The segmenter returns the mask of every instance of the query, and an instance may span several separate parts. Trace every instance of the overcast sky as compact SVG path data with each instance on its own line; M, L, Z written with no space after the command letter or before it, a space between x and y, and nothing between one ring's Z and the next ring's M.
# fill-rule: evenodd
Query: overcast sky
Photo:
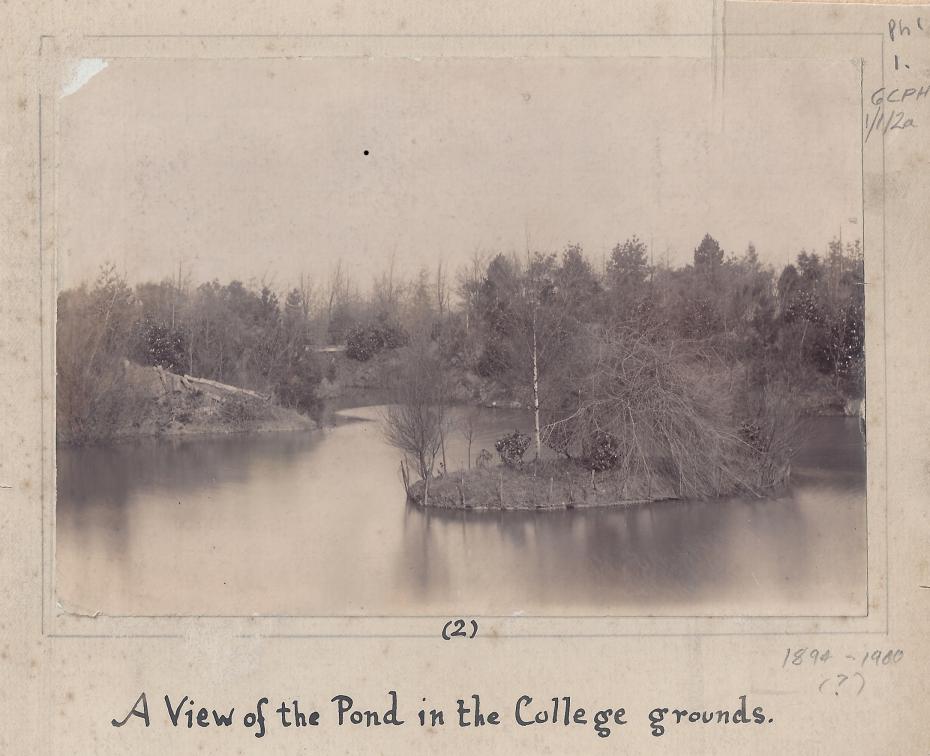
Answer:
M84 83L65 82L59 104L57 203L60 285L65 288L93 277L101 262L111 259L134 282L172 276L181 260L193 280L265 279L284 289L302 272L322 279L340 256L363 288L393 251L406 273L440 258L454 268L476 251L536 250L559 250L576 241L597 261L618 241L636 233L675 265L687 261L703 234L710 231L727 250L742 251L752 240L765 262L782 265L803 247L821 249L842 229L844 240L859 237L860 195L859 67L851 62L727 59L723 131L713 128L711 63L693 59L354 59L195 61L112 61Z

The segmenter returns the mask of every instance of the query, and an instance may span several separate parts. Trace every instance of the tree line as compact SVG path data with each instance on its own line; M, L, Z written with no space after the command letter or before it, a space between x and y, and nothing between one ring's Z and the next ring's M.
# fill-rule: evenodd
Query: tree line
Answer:
M181 269L175 278L130 286L113 265L104 265L94 282L58 294L57 355L59 423L77 437L104 436L133 398L120 384L123 359L267 392L284 405L312 413L318 406L318 385L335 370L313 350L326 344L346 344L348 358L364 362L389 349L429 355L451 377L468 372L501 386L534 410L535 444L540 446L543 427L574 401L584 376L593 333L634 333L651 344L700 343L727 363L745 366L749 382L761 386L779 381L806 390L816 385L840 398L860 398L863 390L863 316L862 255L858 244L830 243L824 256L803 251L779 272L760 263L752 244L741 254L727 254L709 234L700 241L689 264L676 268L651 262L648 247L636 236L616 245L602 264L596 266L578 245L569 245L561 253L477 254L453 274L441 263L407 278L396 275L393 256L364 293L339 261L325 280L311 281L304 276L284 291L265 282L210 281L194 285Z

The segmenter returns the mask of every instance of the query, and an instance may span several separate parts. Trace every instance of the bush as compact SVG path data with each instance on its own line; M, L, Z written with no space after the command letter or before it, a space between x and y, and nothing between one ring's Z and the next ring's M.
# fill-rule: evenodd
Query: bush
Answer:
M368 360L383 349L395 349L406 345L410 341L407 333L399 326L392 324L357 326L349 331L346 338L346 353L348 357L363 362Z
M503 463L511 467L518 467L522 465L523 457L531 442L531 437L518 431L514 431L514 433L507 435L495 442L495 448L499 454Z
M185 373L187 341L183 333L151 317L147 317L134 323L132 331L132 343L130 349L131 356L141 364L159 366L163 367L175 373L181 374Z
M618 437L603 431L596 431L584 444L585 452L581 463L588 469L600 472L612 469L617 466L621 459L621 445Z
M689 339L704 339L722 330L722 319L717 304L712 300L701 297L696 297L687 300L679 312L679 331L682 336Z
M367 361L380 350L380 342L373 335L370 329L364 328L360 326L356 326L349 331L346 338L346 356L352 359L363 362Z
M279 402L285 406L295 408L312 416L318 411L320 404L317 394L317 389L321 381L321 370L313 354L305 349L292 364L287 367L275 384L274 391Z

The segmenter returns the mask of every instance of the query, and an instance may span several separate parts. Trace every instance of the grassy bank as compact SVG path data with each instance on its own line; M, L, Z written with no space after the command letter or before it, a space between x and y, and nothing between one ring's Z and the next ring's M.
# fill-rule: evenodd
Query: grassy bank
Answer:
M82 413L70 413L70 423L58 422L58 442L73 445L136 437L223 434L233 433L312 430L319 426L310 416L276 404L271 398L256 392L213 381L175 374L161 368L140 366L127 360L121 364L110 388L105 395L107 401Z
M430 480L428 492L424 481L420 480L410 485L407 498L416 505L452 509L506 509L510 510L565 509L604 506L619 506L678 497L670 486L647 486L644 481L623 480L617 471L593 472L585 470L567 460L549 460L517 469L502 465L453 473Z
M447 509L508 510L540 510L622 506L680 498L675 482L667 478L625 476L617 470L594 472L582 468L568 460L556 459L527 464L520 469L502 465L451 473L430 480L428 492L422 479L410 485L407 498L416 505ZM721 481L718 495L723 496L745 490L738 483ZM787 470L781 482L787 482Z

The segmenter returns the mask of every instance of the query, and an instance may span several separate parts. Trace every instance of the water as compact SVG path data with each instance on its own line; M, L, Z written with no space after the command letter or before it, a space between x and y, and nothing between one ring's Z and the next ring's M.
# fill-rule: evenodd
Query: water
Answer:
M865 456L855 418L819 418L793 467L793 488L780 498L761 501L743 498L698 502L666 502L633 508L550 512L426 512L406 504L398 469L399 455L382 440L375 407L343 411L356 419L316 433L257 434L194 440L148 440L109 446L58 450L56 597L66 607L118 615L510 615L844 615L865 613L866 563ZM517 411L481 411L472 456L505 432L531 427L527 416ZM465 441L457 435L447 449L450 470L466 462Z

